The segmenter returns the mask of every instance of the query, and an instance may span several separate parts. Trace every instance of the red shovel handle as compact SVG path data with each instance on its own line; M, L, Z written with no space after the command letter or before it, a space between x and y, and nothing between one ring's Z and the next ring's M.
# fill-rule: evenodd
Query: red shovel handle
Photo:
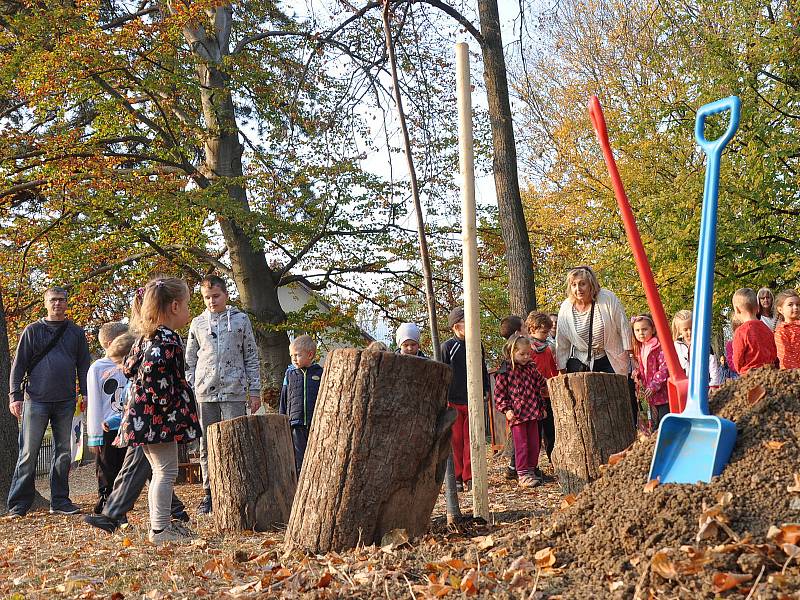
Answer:
M664 351L670 377L668 386L670 410L675 413L682 411L686 401L688 382L677 356L666 316L636 224L633 213L618 172L609 141L606 124L601 106L597 97L592 95L589 105L589 112L609 173L626 232L654 321L657 333Z

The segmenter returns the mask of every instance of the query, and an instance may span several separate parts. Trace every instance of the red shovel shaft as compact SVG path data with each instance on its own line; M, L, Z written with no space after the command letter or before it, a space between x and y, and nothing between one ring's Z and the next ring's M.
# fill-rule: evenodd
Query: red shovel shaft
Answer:
M591 96L589 112L608 169L628 240L631 247L640 277L643 283L645 294L655 323L656 331L664 351L667 364L670 375L668 388L670 411L674 413L682 412L685 405L688 388L688 381L677 357L668 322L641 239L632 210L619 175L610 145L602 109L597 96Z

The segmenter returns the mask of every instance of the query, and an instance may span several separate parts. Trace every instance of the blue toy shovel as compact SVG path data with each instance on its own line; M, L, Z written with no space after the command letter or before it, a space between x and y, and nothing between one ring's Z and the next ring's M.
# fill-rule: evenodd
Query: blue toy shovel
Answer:
M722 151L738 128L741 104L738 97L733 96L702 106L697 112L695 132L696 140L707 156L707 165L702 209L694 304L694 329L691 342L691 356L687 405L681 414L669 414L661 420L655 450L651 464L649 480L659 478L661 483L683 483L710 482L711 478L721 473L729 459L736 440L736 427L732 421L709 415L708 396L709 354L712 314L713 281L716 245L716 233L720 163ZM705 121L708 116L730 110L730 122L724 134L716 140L706 140L704 133Z

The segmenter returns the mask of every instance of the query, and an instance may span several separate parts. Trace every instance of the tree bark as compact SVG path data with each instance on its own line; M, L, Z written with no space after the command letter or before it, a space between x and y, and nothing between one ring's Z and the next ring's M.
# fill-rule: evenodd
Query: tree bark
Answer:
M198 23L190 20L184 27L184 37L194 53L205 129L204 160L201 170L210 182L222 181L229 201L216 213L229 254L234 279L243 308L254 317L254 328L262 363L262 399L275 408L285 370L290 361L288 335L284 332L268 331L267 326L283 323L286 317L278 299L276 274L270 269L262 247L254 242L257 233L246 231L234 216L238 214L246 214L250 212L246 189L239 182L243 181L242 153L244 148L240 141L229 77L224 68L224 59L228 56L233 15L231 4L221 4L210 12L210 26L208 30Z
M278 524L284 524L288 521L296 488L294 454L287 417L283 415L270 414L244 416L210 425L207 434L209 476L215 525L219 531L232 530L252 530L261 531Z
M607 462L611 454L622 451L634 442L636 435L631 408L627 378L623 375L600 373L574 373L553 378L548 381L556 432L556 443L552 456L555 470L564 493L577 493L588 483L601 476L599 467Z
M0 444L0 505L4 507L6 500L10 482L16 463L18 455L18 421L9 411L9 382L11 359L7 333L5 314L2 296L2 290L0 290L0 431L2 431L2 440Z
M482 52L484 64L484 79L487 90L487 96L493 143L493 168L501 232L506 248L506 256L509 275L509 297L511 313L524 317L537 307L534 272L530 242L519 187L516 152L505 62L502 41L497 0L477 0L481 33L483 37Z
M317 553L379 543L384 535L394 529L404 529L412 537L426 531L445 473L446 459L450 450L450 431L456 415L447 406L447 394L452 372L446 365L433 361L389 353L346 349L332 351L327 359L297 492L285 538L287 548L298 548Z

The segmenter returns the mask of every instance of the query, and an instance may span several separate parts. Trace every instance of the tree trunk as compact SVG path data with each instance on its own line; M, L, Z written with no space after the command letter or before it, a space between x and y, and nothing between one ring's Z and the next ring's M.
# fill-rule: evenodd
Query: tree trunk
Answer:
M334 350L328 355L296 496L286 535L286 546L318 553L380 543L383 535L394 529L404 529L411 537L427 531L434 505L441 488L450 447L450 430L456 414L446 406L451 369L438 362L390 353L345 349Z
M2 296L2 290L0 290L0 430L3 434L0 443L0 505L4 507L11 479L18 456L18 420L9 412L9 381L11 362L10 351L8 343L5 314Z
M502 42L497 0L478 0L478 7L481 33L484 39L482 50L484 65L484 74L493 142L493 167L501 232L506 248L507 263L509 274L509 296L511 313L524 317L537 307L533 265L530 242L519 187L517 167L517 158L508 90L507 75Z
M224 62L229 53L233 14L231 4L221 4L208 12L209 21L205 27L197 21L189 21L183 26L184 37L194 55L205 128L204 159L201 171L210 182L223 181L228 199L215 211L229 253L233 277L244 309L254 317L254 328L262 365L262 399L273 407L277 406L277 401L285 370L289 363L289 339L285 332L268 331L266 327L283 323L286 317L278 299L276 274L270 269L263 249L253 241L258 239L256 231L246 231L236 219L235 215L250 212L246 189L239 182L243 181L242 155L243 147L239 140L239 134L229 76L225 71Z
M244 416L210 425L207 434L209 476L215 525L219 531L232 530L251 530L262 531L274 525L284 524L288 521L296 487L294 454L287 417L283 415L270 414Z
M552 456L555 470L564 493L577 493L588 483L598 478L601 474L599 467L607 462L610 455L623 450L634 442L636 435L631 408L627 377L621 375L601 373L576 373L556 377L548 380L556 431L556 443Z

